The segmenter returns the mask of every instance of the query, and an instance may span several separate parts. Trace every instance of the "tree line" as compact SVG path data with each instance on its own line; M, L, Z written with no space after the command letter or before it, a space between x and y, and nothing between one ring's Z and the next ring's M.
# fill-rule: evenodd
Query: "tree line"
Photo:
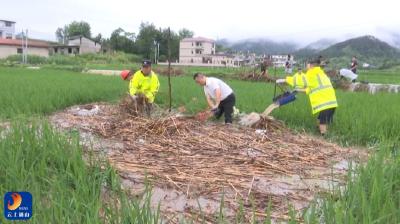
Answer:
M56 37L59 43L63 44L67 44L70 37L81 35L85 37L101 43L102 47L107 49L140 55L145 58L154 60L157 54L159 61L166 61L168 54L168 28L157 28L154 24L146 22L147 23L141 23L137 35L136 33L127 31L121 28L118 28L112 32L110 38L104 38L100 33L96 36L92 36L90 24L84 21L79 22L75 21L56 30ZM184 28L176 32L171 29L170 34L171 60L172 61L178 60L179 56L179 42L184 38L193 37L194 32Z

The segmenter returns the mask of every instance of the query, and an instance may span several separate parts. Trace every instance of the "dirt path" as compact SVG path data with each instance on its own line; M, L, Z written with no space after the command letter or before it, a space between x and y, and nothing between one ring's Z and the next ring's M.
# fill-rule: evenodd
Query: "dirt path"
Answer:
M82 116L76 106L55 114L49 119L55 126L63 131L78 130L85 146L107 157L122 178L123 187L133 194L141 194L144 190L145 176L153 184L152 195L152 203L155 207L161 202L161 210L166 218L179 214L170 220L175 223L179 216L194 217L200 213L199 206L206 217L211 222L220 208L221 197L224 196L225 204L224 211L227 216L232 216L238 211L241 200L248 220L254 207L259 218L265 216L265 208L272 203L272 217L278 220L287 218L288 204L292 204L296 210L305 209L318 192L325 191L334 186L343 185L349 161L358 162L364 155L355 150L345 148L305 134L300 135L287 130L255 130L234 125L228 126L212 123L201 123L181 116L169 115L152 119L121 116L117 106L100 104L98 113L90 116Z

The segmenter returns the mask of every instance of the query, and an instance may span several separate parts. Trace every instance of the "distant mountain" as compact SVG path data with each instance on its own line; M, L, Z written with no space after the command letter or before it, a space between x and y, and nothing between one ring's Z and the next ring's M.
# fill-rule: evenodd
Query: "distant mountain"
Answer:
M217 45L221 45L225 47L229 47L231 44L229 40L225 38L221 39L217 39L216 42Z
M288 54L294 52L298 46L294 43L288 42L276 42L266 39L248 39L235 42L231 43L226 40L227 39L223 39L216 42L218 43L216 44L220 44L224 46L224 47L228 47L234 51L243 52L247 52L259 54Z
M378 38L386 42L390 45L392 46L400 49L400 30L384 28L385 27L377 27L376 30L378 34L377 35Z
M326 39L321 39L317 41L311 43L307 45L304 49L321 50L325 49L333 45L338 42L339 41L337 41L333 39L329 39L325 38Z
M375 66L384 68L393 66L400 63L400 50L380 40L373 36L364 36L347 40L333 45L319 52L319 54L325 57L330 59L330 61L337 64L348 65L350 62L352 56L356 56L360 62L364 62Z
M322 50L313 49L312 47L306 47L299 50L294 53L295 57L299 60L302 60L320 55L326 58L330 61L330 66L337 67L348 67L353 56L357 56L360 66L364 63L376 66L376 67L385 68L400 64L400 50L380 40L373 36L368 35L350 39L334 44L331 46Z
M391 40L392 46L393 46L400 49L400 34L396 33L392 33Z
M333 39L329 39L325 38L326 39L321 39L317 41L313 42L309 44L303 48L299 49L292 54L294 54L296 59L300 61L304 61L304 60L319 54L320 51L329 47L337 43L337 41Z
M304 60L315 56L320 54L319 53L320 51L318 50L306 47L304 48L302 48L294 52L293 54L296 60L304 61Z
M358 55L364 57L394 57L399 56L399 50L382 41L378 39L373 36L363 36L356 38L350 39L336 44L332 46L321 51L321 54L331 57L340 57L349 55L353 54L354 55Z

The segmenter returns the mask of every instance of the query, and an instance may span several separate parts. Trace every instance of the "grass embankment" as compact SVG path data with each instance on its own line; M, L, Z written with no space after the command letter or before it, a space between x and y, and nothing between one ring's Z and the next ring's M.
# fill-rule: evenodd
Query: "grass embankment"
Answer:
M34 121L29 126L19 121L6 130L0 129L0 152L2 156L0 163L0 192L2 196L9 191L29 191L33 197L33 216L28 223L154 223L158 222L158 211L151 211L148 195L144 195L144 203L129 199L121 189L118 176L112 168L98 158L94 159L87 155L86 163L83 159L83 150L76 135L62 135L53 130L46 122ZM3 213L0 217L0 223L6 223Z

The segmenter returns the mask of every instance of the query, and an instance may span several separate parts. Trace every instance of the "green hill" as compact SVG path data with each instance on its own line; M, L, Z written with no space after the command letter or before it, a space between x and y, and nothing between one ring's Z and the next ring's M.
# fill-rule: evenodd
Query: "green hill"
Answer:
M372 36L364 36L356 38L350 39L333 45L319 52L322 55L330 59L331 63L347 66L350 62L352 56L356 56L359 60L360 64L365 63L375 66L379 68L386 68L391 67L400 63L400 51L386 43Z
M299 59L303 59L308 58L312 56L321 55L329 59L331 66L336 67L348 67L350 63L352 56L356 56L358 59L360 65L366 63L378 68L387 68L395 66L400 64L400 50L380 40L373 36L363 36L347 40L333 45L325 49L319 51L314 49L304 48L297 51L294 55Z

